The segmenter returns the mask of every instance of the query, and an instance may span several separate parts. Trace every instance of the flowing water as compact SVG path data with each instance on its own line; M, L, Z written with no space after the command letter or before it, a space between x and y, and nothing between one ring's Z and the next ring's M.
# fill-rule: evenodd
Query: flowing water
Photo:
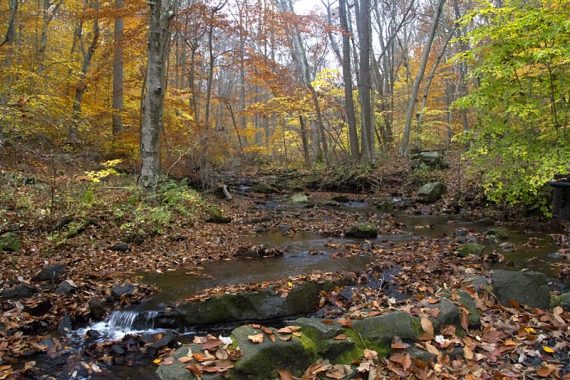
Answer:
M76 338L82 337L90 330L97 330L101 340L119 340L128 334L145 334L162 331L154 327L158 312L180 300L207 288L237 284L279 280L292 276L316 272L361 271L374 259L369 255L336 257L335 252L344 244L359 245L365 241L357 239L327 238L308 232L298 232L291 236L285 235L278 231L271 231L252 238L248 243L265 245L284 251L283 257L255 259L238 259L205 263L198 271L179 270L163 273L150 272L139 274L142 281L156 286L159 290L154 296L134 308L112 312L107 320L91 325L72 334ZM528 231L506 230L509 235L508 242L513 245L515 251L509 252L500 247L500 242L491 240L485 242L487 252L497 251L505 258L502 262L485 264L489 269L502 268L513 270L529 269L543 272L552 277L557 273L553 266L559 259L556 254L557 248L546 233ZM452 237L459 227L475 233L482 233L490 227L484 224L462 220L456 217L397 214L395 219L404 226L400 233L380 236L371 242L377 245L387 245L391 243L426 238ZM154 378L151 370L138 367L114 366L110 378ZM340 206L357 212L379 212L364 202L350 202ZM283 202L276 200L262 206L272 209L284 208ZM568 287L569 283L559 283L560 288Z

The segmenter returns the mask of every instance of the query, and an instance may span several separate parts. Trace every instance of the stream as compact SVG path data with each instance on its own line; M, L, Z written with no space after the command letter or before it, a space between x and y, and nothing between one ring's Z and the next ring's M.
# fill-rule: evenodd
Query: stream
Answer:
M180 270L163 273L151 272L137 274L137 280L156 286L158 290L153 296L138 305L114 312L105 320L72 332L70 336L80 350L84 343L84 335L96 330L98 341L119 340L128 335L141 335L167 331L155 327L155 318L160 310L166 309L178 301L206 289L218 286L281 280L287 277L317 272L362 271L375 259L369 254L336 257L335 253L341 245L369 245L390 247L390 244L426 238L453 237L457 229L466 229L480 234L490 228L486 223L469 222L456 217L444 216L409 215L402 213L395 216L397 222L406 226L399 234L381 235L372 240L323 237L313 233L300 231L289 236L277 231L264 232L250 239L248 243L256 245L262 244L283 251L283 257L255 259L238 259L208 262L196 271ZM485 242L488 251L497 251L505 258L502 263L485 263L488 269L503 268L511 270L532 269L551 276L555 275L551 265L560 259L556 254L558 248L547 233L505 229L509 236L507 242L514 246L514 251L504 250L499 241L491 240ZM149 359L147 364L131 366L120 363L92 378L119 379L155 379L154 368ZM189 339L199 333L223 334L227 329L215 327L211 330L201 331L179 327L174 329L180 340ZM352 202L340 206L344 209L356 212L379 212L364 202ZM284 208L278 201L271 201L264 207L273 208ZM558 288L563 289L568 287L569 283L558 283Z

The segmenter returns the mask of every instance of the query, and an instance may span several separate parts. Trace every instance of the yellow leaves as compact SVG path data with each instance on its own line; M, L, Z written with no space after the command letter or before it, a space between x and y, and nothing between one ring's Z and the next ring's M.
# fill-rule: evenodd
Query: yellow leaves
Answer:
M544 352L551 353L551 354L555 352L556 351L552 348L548 346L543 346L542 348Z
M253 343L260 344L258 343L263 343L264 339L264 334L262 333L258 333L260 334L248 335L248 339Z

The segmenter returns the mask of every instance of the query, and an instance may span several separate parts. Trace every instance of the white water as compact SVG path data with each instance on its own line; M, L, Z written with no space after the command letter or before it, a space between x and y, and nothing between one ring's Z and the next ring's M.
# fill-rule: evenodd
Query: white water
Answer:
M92 324L84 328L73 331L71 335L77 338L84 339L88 331L92 330L98 332L101 336L98 340L107 341L114 341L121 340L127 335L151 334L165 331L162 329L156 329L154 321L158 313L155 311L147 311L143 312L133 311L114 311L106 320Z

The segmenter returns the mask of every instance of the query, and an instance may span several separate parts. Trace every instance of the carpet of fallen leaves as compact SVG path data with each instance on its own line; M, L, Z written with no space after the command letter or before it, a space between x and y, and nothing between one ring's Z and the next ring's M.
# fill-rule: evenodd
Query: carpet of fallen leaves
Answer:
M290 234L300 231L308 231L325 236L341 236L346 229L357 221L365 221L378 225L380 234L398 233L402 229L392 216L373 213L362 213L336 207L325 202L332 194L321 193L311 196L311 205L295 207L281 207L271 196L255 194L235 198L231 203L212 199L232 221L228 224L199 222L190 228L182 221L176 221L166 233L129 246L126 252L111 250L114 244L123 240L121 232L110 219L94 210L92 217L97 221L62 246L54 247L34 221L23 220L15 213L7 212L12 225L20 225L23 250L19 252L0 253L0 287L5 290L24 284L35 287L35 294L25 299L0 298L0 379L33 370L34 360L26 360L36 353L54 350L44 342L51 337L64 316L71 316L74 325L84 325L95 318L90 303L101 301L106 312L141 300L152 292L151 286L133 281L138 273L148 271L164 272L181 268L194 269L207 261L233 258L256 234L286 226ZM395 341L394 353L388 358L379 358L369 351L358 366L363 378L406 377L412 375L418 378L516 378L549 377L568 378L568 312L557 309L550 311L529 310L520 306L509 308L498 305L489 294L477 295L478 306L482 312L482 329L471 331L460 337L450 330L427 338L417 344L438 357L434 363L412 363ZM360 284L374 280L382 285L378 287L360 286L348 301L335 292L322 296L323 316L356 319L398 309L422 315L421 303L438 297L443 290L460 288L465 274L486 273L486 263L458 258L453 252L456 247L450 239L427 239L420 241L401 243L390 243L390 247L368 247L365 252L376 255L376 261L367 273L360 274ZM325 363L315 363L304 377L310 380L323 374L333 379L347 369ZM65 264L66 270L56 281L33 281L34 276L44 268L54 264ZM387 290L383 276L388 268L397 268L398 274L388 282L400 292L409 296L406 300L394 299ZM112 285L133 284L133 291L118 297L112 295ZM363 248L356 245L339 246L339 255L362 253ZM64 280L73 288L67 293L58 295L55 291ZM207 297L224 289L214 289L196 297ZM456 346L462 349L462 355L449 355ZM286 292L288 282L300 280L293 278L282 282L281 286ZM263 287L269 284L257 284L244 287ZM353 195L354 200L363 200L363 196ZM280 375L286 380L290 375L284 372Z

